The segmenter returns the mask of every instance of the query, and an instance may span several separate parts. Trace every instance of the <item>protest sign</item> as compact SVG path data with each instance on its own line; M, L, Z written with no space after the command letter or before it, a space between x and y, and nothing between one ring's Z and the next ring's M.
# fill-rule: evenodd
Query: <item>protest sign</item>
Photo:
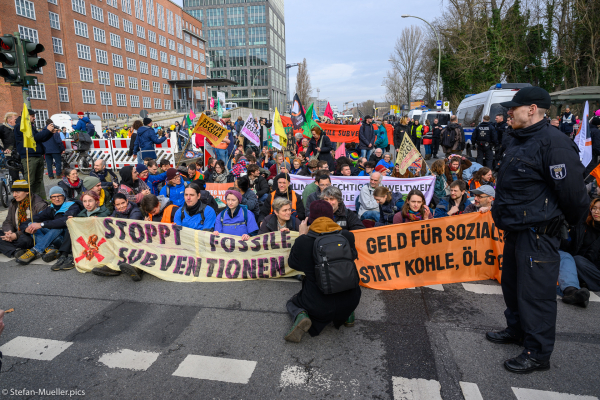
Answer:
M213 120L203 113L200 117L192 133L195 133L206 137L210 141L213 146L220 144L223 139L227 138L229 132L219 124Z
M402 142L400 146L397 150L397 157L396 162L399 166L399 173L404 174L409 166L415 161L421 157L420 153L417 149L412 141L405 132Z
M277 232L256 236L247 241L242 241L239 237L222 234L218 236L211 233L187 228L172 224L110 218L73 218L68 220L67 224L72 240L72 249L78 271L83 272L90 272L93 268L105 265L118 270L118 263L128 263L163 280L182 282L240 281L254 279L265 279L294 276L300 274L288 266L289 251L298 236L298 232Z
M353 231L358 255L356 262L361 285L369 288L381 290L393 290L437 284L453 283L492 279L500 280L503 251L503 236L494 223L490 212L482 214L477 213L385 226L384 227Z
M425 196L427 203L430 202L434 192L435 176L427 176L416 178L405 178L407 179L398 178L384 177L382 181L381 185L387 187L393 192L397 193L408 194L411 190L416 189L420 190ZM355 210L355 202L359 195L363 185L369 185L370 176L360 177L331 176L332 186L338 187L341 191L343 196L345 206L351 210ZM290 175L292 188L300 195L305 187L315 180L311 177L302 176L296 175Z
M251 113L250 113L241 130L241 134L245 136L251 142L256 146L260 146L259 131L255 121Z
M218 198L225 202L225 193L228 189L234 185L234 183L206 183L206 190L216 199Z

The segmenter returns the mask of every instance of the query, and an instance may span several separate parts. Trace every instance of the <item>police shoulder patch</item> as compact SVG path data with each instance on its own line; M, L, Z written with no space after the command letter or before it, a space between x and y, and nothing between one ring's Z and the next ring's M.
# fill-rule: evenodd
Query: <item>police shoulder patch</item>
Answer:
M567 173L565 164L556 164L558 165L553 165L549 167L550 169L550 174L553 179L557 180L561 180L565 178Z

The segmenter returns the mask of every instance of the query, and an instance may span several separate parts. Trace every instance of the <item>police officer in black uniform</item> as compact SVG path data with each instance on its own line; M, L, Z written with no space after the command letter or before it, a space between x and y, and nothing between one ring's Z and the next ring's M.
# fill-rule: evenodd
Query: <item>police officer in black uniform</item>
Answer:
M498 143L495 148L494 166L494 170L497 170L499 166L499 162L501 158L502 154L502 145L504 136L506 132L509 127L505 119L504 114L499 113L495 117L495 122L493 125L497 133Z
M486 338L495 343L514 343L524 345L524 350L520 355L504 362L505 368L511 372L522 373L550 369L549 360L554 347L556 326L556 290L560 261L558 248L565 221L570 225L577 225L588 213L588 200L584 183L584 168L579 159L578 148L569 138L550 125L544 114L551 104L549 93L540 87L527 87L518 91L511 101L502 103L512 120L511 140L504 153L497 179L496 196L492 213L495 224L505 232L501 284L506 307L505 314L508 327L503 331L486 333Z
M496 130L490 122L490 116L485 115L482 122L475 128L472 138L473 142L476 144L477 156L477 163L478 163L491 169L493 162L493 147L497 146L498 140ZM485 159L485 165L484 162L484 157Z

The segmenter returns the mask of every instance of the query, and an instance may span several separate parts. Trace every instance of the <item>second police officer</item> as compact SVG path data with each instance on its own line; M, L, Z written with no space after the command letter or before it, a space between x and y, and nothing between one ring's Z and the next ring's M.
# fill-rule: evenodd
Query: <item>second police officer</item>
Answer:
M493 149L498 143L497 133L492 123L490 123L490 116L485 115L482 122L475 128L472 138L473 142L476 144L477 156L477 163L478 163L491 169L493 166Z

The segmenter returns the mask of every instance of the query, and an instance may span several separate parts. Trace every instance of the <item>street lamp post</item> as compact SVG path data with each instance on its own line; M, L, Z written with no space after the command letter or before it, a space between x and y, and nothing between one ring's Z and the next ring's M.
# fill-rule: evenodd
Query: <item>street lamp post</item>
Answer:
M252 93L252 107L254 110L254 93ZM257 75L252 74L251 73L252 84L254 80L256 76ZM272 68L272 66L270 64L267 68L267 70ZM257 73L261 70L260 69L256 69ZM252 87L253 85L249 86ZM251 89L250 89L251 91L253 90Z
M290 64L286 64L286 91L287 89L286 96L286 103L289 103L290 101L290 97L289 99L290 94L289 83L289 70L294 67L297 67L301 64L297 63L292 63Z
M404 18L408 18L410 17L419 19L423 21L429 25L434 32L435 33L438 44L439 55L438 58L438 67L437 82L437 86L436 101L441 99L439 97L440 83L440 79L441 57L441 45L437 31L429 22L422 18L410 15L403 15L400 17ZM409 103L409 107L410 109L410 105Z

